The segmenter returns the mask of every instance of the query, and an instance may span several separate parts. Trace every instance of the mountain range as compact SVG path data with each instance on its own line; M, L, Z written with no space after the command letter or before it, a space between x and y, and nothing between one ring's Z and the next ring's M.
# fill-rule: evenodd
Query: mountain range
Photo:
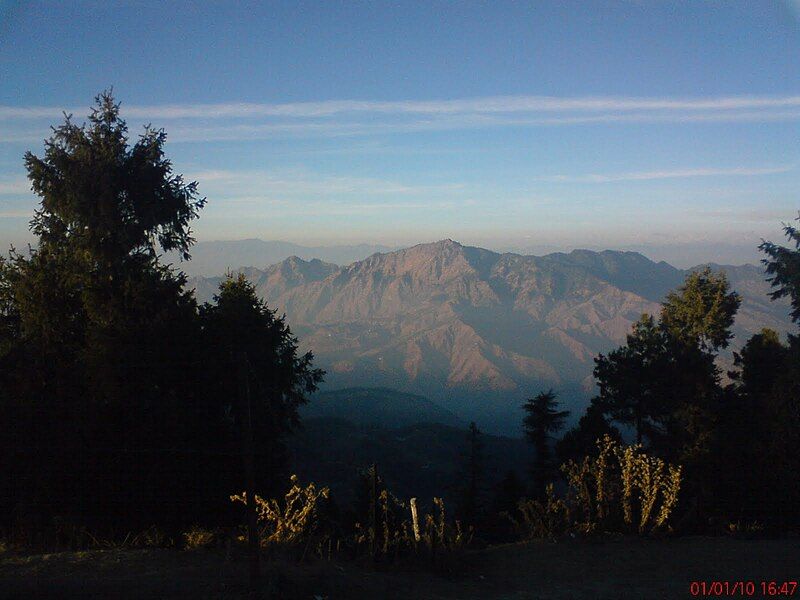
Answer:
M296 257L308 260L316 258L339 265L348 264L378 252L392 251L390 247L372 244L321 246L310 247L282 241L268 241L256 239L199 242L192 247L192 261L181 261L177 253L169 253L164 256L164 262L171 263L178 267L190 276L212 276L249 266L263 266L277 263L290 257Z
M446 240L385 253L379 253L345 266L293 257L264 268L249 267L242 270L269 306L285 314L302 347L313 350L317 364L326 370L327 389L356 386L385 387L425 396L466 419L476 419L490 430L506 432L518 430L519 407L527 396L549 387L557 388L566 404L577 411L593 393L593 358L623 343L632 323L644 312L657 314L664 295L681 284L688 272L633 252L579 250L538 256L498 253ZM754 265L730 266L710 265L726 272L732 286L743 298L734 328L734 346L764 327L791 331L787 303L770 301L763 269ZM200 301L210 300L223 277L197 277L189 281Z

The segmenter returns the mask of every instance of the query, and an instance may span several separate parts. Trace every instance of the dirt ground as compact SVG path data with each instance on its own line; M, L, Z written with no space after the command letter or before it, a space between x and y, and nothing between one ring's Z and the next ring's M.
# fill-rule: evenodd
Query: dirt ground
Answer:
M800 539L754 540L697 537L662 540L623 539L616 541L595 541L575 540L508 545L467 553L453 572L442 576L417 568L382 570L347 562L318 562L310 564L271 563L268 574L274 598L320 600L373 598L382 599L570 599L576 600L690 598L691 581L756 581L773 581L800 580ZM226 560L223 552L212 550L188 551L151 549L143 550L101 550L28 556L0 555L0 598L194 598L247 598L247 564L244 559Z

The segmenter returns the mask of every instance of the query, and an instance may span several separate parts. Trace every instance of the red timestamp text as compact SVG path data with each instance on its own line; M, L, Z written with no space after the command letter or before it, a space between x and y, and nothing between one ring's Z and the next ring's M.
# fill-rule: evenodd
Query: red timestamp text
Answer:
M776 580L770 581L752 581L710 580L706 581L691 581L689 591L692 596L701 597L794 597L798 589L798 581L780 581Z

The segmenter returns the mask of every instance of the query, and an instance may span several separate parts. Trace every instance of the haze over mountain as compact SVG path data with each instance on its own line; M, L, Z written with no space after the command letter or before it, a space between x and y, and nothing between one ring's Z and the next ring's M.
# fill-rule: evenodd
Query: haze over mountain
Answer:
M519 406L527 395L551 386L561 391L563 399L577 409L592 394L593 357L623 343L632 323L644 312L657 314L663 297L682 282L687 272L632 252L579 250L536 257L490 251L447 240L379 254L346 266L292 257L264 269L242 269L270 306L284 313L305 348L313 349L319 365L327 370L326 387L382 386L427 396L465 419L478 418L495 430L510 431L517 426ZM783 332L791 329L786 303L771 302L767 296L769 286L760 267L749 265L734 267L712 265L726 271L733 287L743 300L733 331L741 340L767 326ZM192 279L199 300L211 299L221 277Z
M192 261L181 262L177 254L173 253L168 254L163 258L167 262L171 262L191 276L212 276L224 273L229 269L238 269L252 266L261 267L279 262L293 256L306 260L319 259L339 265L348 264L366 257L377 252L385 252L394 249L386 246L371 244L337 245L309 247L282 241L268 241L256 239L213 241L199 242L192 247Z
M191 249L192 261L181 262L177 254L169 253L164 258L166 262L171 262L191 276L214 276L224 273L229 269L252 267L264 268L293 256L309 261L315 259L339 265L346 265L379 252L390 252L400 247L368 243L308 246L284 241L255 239L200 241ZM758 264L761 256L757 248L759 240L755 238L736 243L684 242L678 244L614 245L622 250L640 253L657 262L663 260L675 266L688 268L705 261L727 264ZM534 244L510 241L502 242L489 240L478 245L500 253L507 252L526 255L539 255L572 251L568 246L544 243ZM580 247L601 252L606 246L596 244L587 244ZM26 240L15 245L23 248L33 240Z

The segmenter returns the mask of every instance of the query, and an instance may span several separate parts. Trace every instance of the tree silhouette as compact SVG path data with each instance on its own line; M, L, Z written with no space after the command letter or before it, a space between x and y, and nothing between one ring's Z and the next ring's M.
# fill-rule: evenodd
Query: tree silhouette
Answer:
M621 441L621 436L619 430L609 423L604 415L603 408L595 398L590 404L576 426L571 429L556 443L555 450L559 465L571 459L578 461L595 453L597 449L596 441L607 435L616 441Z
M636 433L637 443L643 443L645 436L652 440L657 434L663 433L663 421L672 408L670 399L668 375L672 366L669 351L669 341L663 329L657 325L653 317L645 314L634 324L632 333L627 335L627 344L605 355L601 354L595 359L594 373L600 392L598 398L593 401L594 405L616 422L633 427Z
M791 316L794 321L800 324L800 230L788 224L784 226L784 231L790 243L795 245L794 249L777 245L766 240L758 247L769 257L762 260L770 277L769 281L775 289L770 295L774 299L785 297L790 297L792 309ZM795 220L800 221L800 216Z
M531 443L535 451L535 455L531 468L534 494L539 495L544 493L545 486L555 478L558 473L551 446L552 436L563 428L566 419L571 413L567 410L559 411L556 395L552 390L539 393L536 397L527 400L523 407L526 413L523 422L523 428L526 439Z
M734 353L734 370L728 374L734 383L726 390L725 410L719 415L719 434L714 448L716 512L726 518L748 522L756 520L763 522L773 521L778 504L774 500L785 497L785 490L791 486L779 479L791 480L779 465L786 461L773 450L781 447L780 453L790 450L773 438L781 427L779 409L782 403L776 388L782 370L788 368L789 348L782 344L777 333L767 328L750 338L740 352Z
M518 476L516 472L508 470L496 486L492 506L493 512L498 513L506 512L513 515L517 508L518 501L525 496L525 486Z
M236 356L244 353L248 363L245 379L252 389L256 455L265 485L272 479L280 462L281 439L297 420L297 407L316 386L323 373L311 367L311 354L301 355L287 325L256 298L253 288L242 279L225 281L214 304L200 311L184 275L159 262L159 253L175 250L186 260L193 242L190 225L205 203L194 183L186 183L164 155L165 133L149 127L133 142L111 93L102 93L86 124L76 126L71 117L54 129L41 158L27 152L25 162L33 189L42 199L30 225L39 242L26 256L13 250L0 266L0 528L16 522L20 531L44 531L56 516L71 524L105 532L145 528L155 523L176 528L208 518L224 519L228 495L243 488L241 454L235 426L243 421L241 411L230 401L238 397Z
M730 374L733 384L727 389L728 399L726 410L720 416L721 435L716 450L719 511L728 516L786 526L796 526L800 519L800 487L796 475L800 468L800 456L797 451L800 446L800 336L788 335L788 344L784 344L775 331L766 329L750 338L741 350L735 354L734 369ZM768 256L764 260L769 280L775 289L769 294L774 299L789 297L791 302L791 318L800 323L800 233L788 224L783 230L796 249L787 248L765 241L759 247Z
M682 462L692 461L708 453L715 427L714 418L719 413L722 394L719 369L715 365L716 352L728 345L732 335L730 329L740 302L738 294L731 292L726 276L704 269L689 274L682 286L668 296L663 304L659 322L646 314L634 326L625 345L596 359L595 376L600 392L595 402L612 421L634 427L638 443L647 442L652 450L668 458Z
M241 274L230 275L221 284L213 303L201 307L204 346L207 351L205 385L207 394L218 415L224 415L237 427L242 425L241 403L236 401L239 370L244 369L251 392L251 416L260 489L271 489L276 482L284 480L285 454L282 440L299 422L298 409L317 388L324 375L322 370L313 368L313 353L299 354L296 339L282 317L278 317L258 296L253 285Z
M750 396L758 396L762 397L770 393L776 378L778 367L785 359L789 349L781 342L777 332L766 327L759 333L752 336L740 351L734 353L734 365L737 369L729 373L730 378L737 382L739 391Z
M464 465L459 484L459 502L458 511L465 524L474 525L477 521L483 508L482 501L484 474L484 444L482 438L482 433L474 421L469 424L467 439L467 447L464 456Z
M26 256L12 251L0 270L2 297L0 336L0 379L4 442L15 449L8 503L13 508L6 514L62 512L114 520L174 511L173 516L186 511L196 483L187 459L194 436L194 422L189 417L198 392L193 375L199 327L193 294L184 290L185 277L158 263L157 253L175 249L187 257L193 241L189 225L205 203L193 183L185 183L164 156L165 132L147 127L136 141L130 144L127 127L111 94L102 93L86 124L76 125L69 116L52 133L41 158L28 151L24 161L33 190L41 199L30 225L39 242ZM157 457L156 447L169 453ZM169 495L175 501L159 505Z
M696 464L697 486L706 487L702 480L709 467L707 463L714 439L719 433L716 420L724 409L723 389L720 384L721 373L715 362L719 349L727 347L732 335L730 329L741 302L739 295L731 289L724 273L715 274L708 268L688 274L684 284L675 292L669 295L662 306L661 325L668 337L672 368L666 371L668 378L666 384L672 391L672 412L667 420L665 447L660 449L660 453L686 464Z

